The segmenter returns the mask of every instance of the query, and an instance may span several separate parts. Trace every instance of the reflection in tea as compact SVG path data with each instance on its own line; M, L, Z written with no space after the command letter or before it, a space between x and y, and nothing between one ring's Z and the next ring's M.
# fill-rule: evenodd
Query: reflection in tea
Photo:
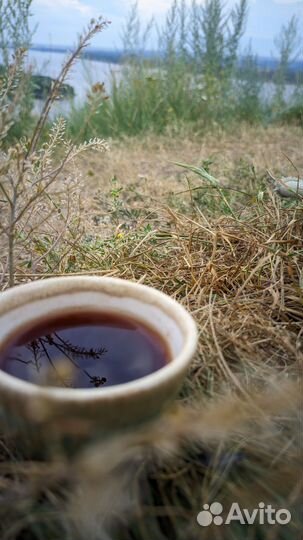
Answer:
M145 376L163 367L170 359L168 347L160 335L140 321L110 313L94 312L82 312L60 315L38 323L30 329L13 336L6 348L0 352L0 368L9 374L21 379L38 384L71 388L95 388L125 383Z

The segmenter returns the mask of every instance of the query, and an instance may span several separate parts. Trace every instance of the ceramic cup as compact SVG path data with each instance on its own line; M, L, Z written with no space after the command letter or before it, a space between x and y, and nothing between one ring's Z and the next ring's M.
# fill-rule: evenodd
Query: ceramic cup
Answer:
M0 353L12 335L17 334L19 330L29 329L35 326L37 322L66 312L94 310L115 313L123 317L130 316L145 323L163 337L171 351L171 361L159 370L139 379L123 384L101 388L83 389L60 388L47 386L41 386L19 379L0 370L0 405L5 410L12 409L30 422L37 412L50 411L53 417L94 420L101 429L109 430L135 425L158 414L164 406L174 398L179 390L197 345L197 333L196 326L190 314L178 303L166 295L150 287L115 278L82 276L82 277L61 277L38 281L15 287L0 294Z

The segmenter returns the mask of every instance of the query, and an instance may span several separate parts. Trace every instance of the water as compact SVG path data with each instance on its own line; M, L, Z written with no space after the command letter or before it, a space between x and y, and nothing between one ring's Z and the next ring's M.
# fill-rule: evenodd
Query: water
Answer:
M114 74L117 79L121 73L121 65L86 59L82 59L77 61L69 74L66 82L73 86L75 93L74 103L77 107L84 103L88 92L91 86L96 83L104 83L106 92L110 94L110 79ZM46 51L29 50L27 64L32 66L32 70L34 74L45 75L55 78L59 75L62 64L67 56L66 53ZM66 100L61 100L54 104L50 115L52 119L59 114L68 114L71 107L71 102ZM262 88L261 97L264 101L270 101L275 92L275 85L272 83L265 83ZM295 85L287 84L285 90L285 95L286 101L290 101L295 89ZM43 100L36 100L35 107L35 112L39 113L43 105Z
M74 89L75 93L74 104L78 106L84 103L88 92L91 86L96 83L105 83L105 88L108 93L110 89L109 81L113 74L117 76L121 70L121 65L84 59L80 59L75 63L68 76L65 82L71 85ZM67 53L44 51L29 50L27 57L27 65L31 67L33 74L49 76L55 79L59 75L63 62L67 57ZM54 106L52 112L53 117L60 113L68 113L71 105L67 100L60 100ZM35 107L35 112L39 113L43 105L43 100L36 100Z

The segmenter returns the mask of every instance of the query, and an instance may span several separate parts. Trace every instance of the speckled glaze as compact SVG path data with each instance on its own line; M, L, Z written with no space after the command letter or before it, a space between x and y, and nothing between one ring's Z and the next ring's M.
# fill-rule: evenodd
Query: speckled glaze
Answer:
M197 332L195 323L189 313L178 303L163 293L146 286L115 278L82 276L82 277L61 277L38 281L16 287L0 294L0 351L15 332L22 328L29 328L42 318L74 310L92 310L118 313L123 316L132 315L146 323L160 333L169 345L172 356L172 361L156 372L135 381L110 387L89 389L71 389L39 386L16 378L0 370L0 404L5 411L13 411L28 421L37 416L37 411L48 411L53 418L60 417L66 419L86 419L95 421L101 429L110 430L134 425L154 416L169 402L176 396L197 346Z

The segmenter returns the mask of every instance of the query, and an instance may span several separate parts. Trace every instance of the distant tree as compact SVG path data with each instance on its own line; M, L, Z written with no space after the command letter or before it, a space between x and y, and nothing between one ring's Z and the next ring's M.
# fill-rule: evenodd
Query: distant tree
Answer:
M275 101L277 109L279 109L285 105L285 92L287 77L287 71L288 73L290 63L299 58L299 56L303 56L303 44L299 30L299 20L297 16L293 16L281 29L279 34L275 39L275 45L279 55L279 65L274 78L276 85Z
M248 0L240 0L228 14L225 13L225 7L222 0L207 0L204 6L201 6L201 35L204 71L215 74L227 68L232 69L236 62L240 41L245 29L248 7Z
M30 8L33 0L0 0L0 63L2 62L5 67L9 65L11 55L10 52L16 52L18 48L23 48L27 49L29 47L33 33L30 28Z

